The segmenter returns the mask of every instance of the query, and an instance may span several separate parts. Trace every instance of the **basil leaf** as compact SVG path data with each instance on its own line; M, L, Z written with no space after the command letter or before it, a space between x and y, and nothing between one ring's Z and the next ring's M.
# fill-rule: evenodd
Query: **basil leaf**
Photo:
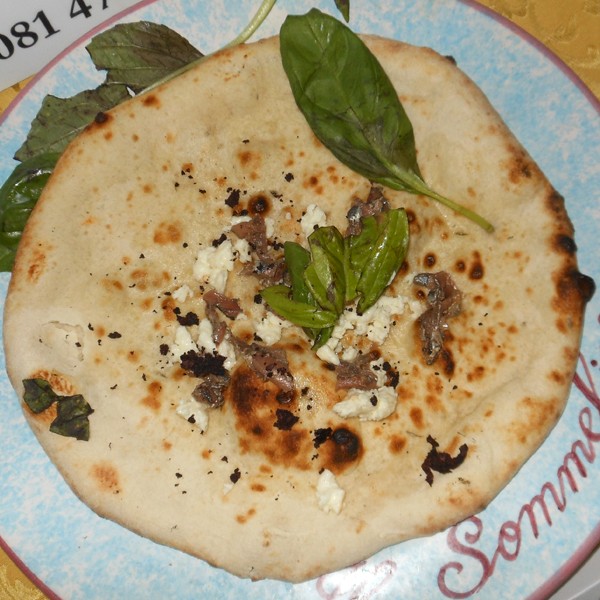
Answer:
M90 433L88 416L94 412L82 395L73 395L59 398L57 406L57 416L50 426L50 431L57 434L69 437L73 437L79 440L88 441Z
M289 297L290 290L287 286L281 285L276 285L267 288L259 292L273 311L280 316L299 326L319 329L333 326L337 319L338 315L330 311L322 310L311 304L295 301Z
M344 245L344 239L340 232L334 227L319 227L308 237L312 258L312 262L305 271L305 280L321 307L329 309L339 314L343 311L346 293L344 264L345 258ZM314 276L318 277L321 286L317 285ZM319 291L319 294L315 293L315 289ZM310 286L314 284L316 288Z
M51 387L49 382L43 379L36 378L34 379L26 379L22 381L24 388L23 400L28 407L33 413L38 414L44 411L57 401L58 397Z
M290 277L292 290L291 295L293 300L317 306L317 302L307 286L304 277L304 272L311 260L311 256L310 252L295 242L284 242L284 256ZM333 330L333 326L321 328L304 327L304 331L313 342L313 350L316 350L326 343L331 336Z
M0 189L0 271L11 271L13 266L17 247L26 222L34 206L37 202L48 179L53 170L59 155L55 153L39 155L18 164L12 173Z
M288 241L284 243L284 257L290 278L293 300L310 304L316 305L316 302L305 283L303 275L306 268L309 265L311 258L310 252L297 243Z
M70 141L87 126L92 122L97 114L115 106L130 96L125 85L102 86L96 89L83 91L70 98L64 99L49 95L44 98L41 108L32 122L26 141L16 152L15 157L19 162L46 152L62 153Z
M372 249L375 244L380 233L380 228L375 216L369 216L361 219L362 227L361 232L357 235L353 235L346 238L346 252L348 256L348 262L347 271L352 274L347 277L348 281L348 286L353 286L347 288L347 299L352 300L356 297L357 293L356 287L361 274L365 268L370 256Z
M145 21L135 23L119 24L95 36L86 48L97 69L107 71L107 84L124 84L137 94L146 88L186 65L204 56L178 33L166 26Z
M348 22L350 18L350 0L335 0L335 4L338 9L342 15L345 21Z
M282 62L296 102L316 136L343 163L368 179L398 190L429 196L471 219L488 231L494 230L491 224L477 214L430 189L423 180L417 162L413 127L388 76L376 58L358 36L336 19L315 9L302 16L288 16L281 27L280 42Z
M379 234L361 270L361 274L356 287L357 291L360 296L357 306L357 310L361 315L376 302L391 282L404 260L408 249L409 239L409 227L406 212L402 209L395 209L383 213L383 219L379 229Z
M90 433L88 416L94 412L90 405L81 394L69 396L60 396L54 392L49 382L43 379L35 378L23 380L24 390L23 400L30 410L36 414L43 412L57 402L57 414L49 428L51 432L80 440L88 441Z
M334 327L330 326L331 327L324 328L317 330L317 334L313 343L312 349L315 351L324 345L331 337Z

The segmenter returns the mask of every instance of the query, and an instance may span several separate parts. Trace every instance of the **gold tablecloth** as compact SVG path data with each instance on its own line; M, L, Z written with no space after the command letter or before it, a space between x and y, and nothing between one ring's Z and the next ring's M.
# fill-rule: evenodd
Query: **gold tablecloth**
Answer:
M600 99L600 0L479 0L481 4L505 17L533 36L564 61L587 86L598 99ZM10 600L43 600L47 597L34 585L0 547L0 598ZM28 81L24 81L0 92L0 114L5 109Z

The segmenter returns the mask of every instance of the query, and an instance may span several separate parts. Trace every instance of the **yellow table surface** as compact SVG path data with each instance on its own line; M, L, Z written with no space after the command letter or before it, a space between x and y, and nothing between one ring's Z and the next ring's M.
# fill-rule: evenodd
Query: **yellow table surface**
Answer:
M600 100L600 0L479 0L481 4L502 15L533 36L566 63L591 91ZM33 584L4 551L0 547L0 598L16 600L42 600L47 597ZM27 82L27 80L0 92L0 113L5 110Z

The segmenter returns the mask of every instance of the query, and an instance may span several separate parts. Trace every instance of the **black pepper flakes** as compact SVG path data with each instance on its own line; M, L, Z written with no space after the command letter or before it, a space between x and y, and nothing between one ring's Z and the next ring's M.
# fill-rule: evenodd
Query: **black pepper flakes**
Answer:
M227 237L225 233L222 233L220 237L216 239L212 240L211 244L214 248L219 247L222 243L226 241Z
M225 199L225 204L231 208L233 208L239 204L240 198L240 190L238 189L233 189L226 200Z
M333 436L333 431L331 427L325 428L319 428L314 431L313 442L315 448L317 448Z
M426 482L431 486L433 483L433 471L443 474L449 473L462 464L466 458L468 452L468 448L467 444L462 444L459 448L459 452L454 458L448 453L438 451L439 444L431 435L427 435L427 442L432 446L421 466L426 475Z
M119 332L115 331L110 333L109 332L108 337L111 339L118 339L122 337L122 336Z
M230 476L230 479L233 484L237 483L241 477L241 473L239 469L240 468L235 468L233 472Z
M200 322L199 316L190 311L184 316L181 315L174 310L178 323L183 326L187 326L198 325Z

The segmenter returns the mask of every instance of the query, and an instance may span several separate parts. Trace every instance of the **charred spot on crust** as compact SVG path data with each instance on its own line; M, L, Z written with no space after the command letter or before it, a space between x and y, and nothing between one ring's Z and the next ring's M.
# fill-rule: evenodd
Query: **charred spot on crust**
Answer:
M470 279L474 280L478 280L483 278L484 274L484 269L482 261L479 252L474 252L474 259L469 271L469 275Z
M98 112L94 118L94 123L99 124L104 124L108 122L112 117L108 113L101 111L99 112Z
M154 94L147 94L142 98L142 102L144 106L149 107L154 107L158 108L160 105L160 101L156 95Z
M439 358L443 365L443 370L444 374L450 377L454 374L455 368L455 362L451 350L445 346L440 353ZM450 341L450 335L447 335L447 341Z
M574 255L577 251L577 246L573 238L570 236L562 234L558 234L555 238L555 246L559 251L563 251L570 255Z
M424 258L423 263L424 267L429 268L431 268L437 263L435 254L431 253L428 253Z
M552 190L548 197L548 208L554 213L558 215L564 215L565 211L564 201L564 197L555 190Z
M286 410L282 408L277 399L278 390L274 383L264 381L246 365L241 365L231 375L231 382L226 392L226 406L230 406L235 416L235 427L238 432L239 444L241 453L264 455L269 464L306 470L311 467L310 457L314 451L309 433L298 421L292 410L298 410L294 402ZM274 426L277 422L285 427L289 425L287 429Z
M340 427L331 431L331 435L328 436L327 428L323 433L323 437L327 437L321 448L320 454L323 459L323 465L335 473L339 473L359 460L363 451L361 440L358 434L345 427Z
M345 462L352 461L356 459L361 449L361 443L360 438L356 434L345 428L339 428L333 431L331 438L335 445L336 449L334 455L336 462Z
M557 302L559 310L563 309L569 312L573 309L577 310L581 303L587 303L593 296L595 292L595 283L593 279L574 268L567 268L556 278L556 288L558 297Z
M253 215L260 214L267 214L271 206L270 205L270 201L266 196L262 194L258 194L249 200L248 204L248 208L249 212Z

